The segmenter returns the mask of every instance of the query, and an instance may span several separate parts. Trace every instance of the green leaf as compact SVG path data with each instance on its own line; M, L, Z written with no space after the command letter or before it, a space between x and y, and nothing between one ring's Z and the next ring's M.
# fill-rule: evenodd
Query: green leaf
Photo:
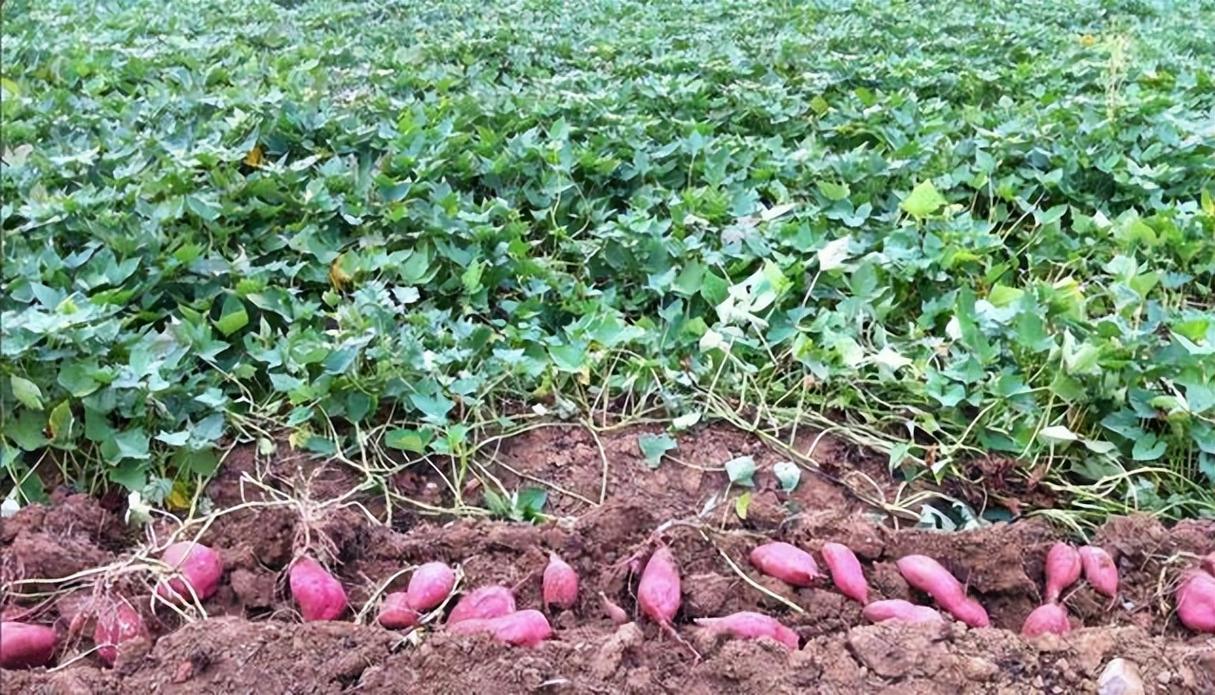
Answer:
M773 468L774 475L778 480L783 491L787 492L791 492L796 489L801 477L801 469L796 464L786 461L775 464Z
M57 382L74 397L82 398L94 392L100 385L93 375L96 368L85 363L76 361L71 361L62 366L58 375Z
M454 402L440 394L431 395L419 393L411 393L409 397L410 402L430 420L441 423L446 421L446 415L455 406Z
M217 451L209 448L200 450L180 449L174 455L174 462L178 469L195 475L206 476L213 475L218 469L220 460Z
M11 375L10 380L13 393L16 399L28 408L40 411L44 408L42 401L42 393L38 386L31 381L16 375Z
M142 428L134 428L119 433L115 435L113 442L116 447L118 459L126 459L145 460L149 458L149 437Z
M55 407L51 412L48 419L48 428L51 433L51 440L58 444L64 444L74 439L76 434L74 430L75 420L69 401L64 400Z
M523 520L532 521L542 520L543 515L543 509L547 501L548 494L546 490L536 487L528 487L519 491L517 495L517 507L521 512Z
M585 366L585 347L578 345L570 344L550 346L549 353L556 367L562 372L577 372Z
M756 464L752 456L742 456L730 460L725 463L725 469L728 477L731 484L739 485L747 487L754 487L753 477L756 470Z
M923 219L934 213L947 203L937 190L931 180L925 180L915 186L911 193L899 203L902 209L917 219Z
M385 446L395 449L417 453L424 453L431 438L431 433L424 430L417 430L397 428L386 433L384 440Z
M108 476L111 481L131 492L141 491L146 485L147 481L146 474L146 465L138 461L126 460L111 468Z
M638 445L647 465L652 469L658 468L661 463L662 456L667 452L676 448L677 444L675 440L667 434L663 433L658 435L648 434L642 434L637 439Z
M839 201L847 198L850 194L850 187L846 184L840 184L822 180L815 183L821 193L830 200L835 201Z
M162 431L156 435L155 439L171 447L181 447L186 445L190 437L190 430L182 430L177 432L172 432Z
M34 451L46 445L49 441L44 434L47 423L47 416L40 411L26 410L17 415L15 421L11 419L4 423L3 434L12 439L23 451Z
M346 397L346 416L349 421L354 422L362 422L371 411L373 403L371 397L364 393L359 391L350 392Z
M1192 383L1186 386L1185 394L1187 403L1190 411L1196 414L1201 414L1215 407L1215 387L1210 384L1202 383Z
M1137 461L1151 461L1159 459L1164 454L1167 449L1167 442L1162 439L1158 439L1156 435L1148 432L1146 436L1142 437L1135 441L1132 452L1133 459Z
M243 301L234 295L228 293L225 297L221 311L221 316L215 323L216 327L223 335L227 336L245 327L249 322L249 317Z
M736 514L740 520L746 520L750 504L752 500L752 493L748 491L738 497L735 502L735 510Z

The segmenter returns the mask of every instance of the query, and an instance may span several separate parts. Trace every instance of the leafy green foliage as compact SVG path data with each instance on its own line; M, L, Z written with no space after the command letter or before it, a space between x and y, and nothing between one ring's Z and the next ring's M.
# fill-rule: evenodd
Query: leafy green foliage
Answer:
M677 443L671 436L664 434L655 435L649 434L643 434L638 437L638 445L646 463L651 468L657 468L661 463L662 458L667 452L677 448Z
M154 496L167 479L214 470L225 435L258 436L255 427L289 427L315 451L353 446L352 427L389 416L395 422L374 436L400 452L449 451L465 423L494 418L500 402L553 396L561 407L589 388L660 396L675 414L693 413L704 392L830 411L847 433L878 437L905 474L945 477L987 450L1050 468L1050 480L1097 506L1110 501L1178 516L1210 511L1215 474L1215 138L1212 134L1214 29L1207 0L1158 9L1150 2L845 2L559 3L542 0L410 2L131 1L94 3L12 0L5 4L0 195L4 292L0 302L4 468L25 496L37 495L29 471L48 449L78 471Z

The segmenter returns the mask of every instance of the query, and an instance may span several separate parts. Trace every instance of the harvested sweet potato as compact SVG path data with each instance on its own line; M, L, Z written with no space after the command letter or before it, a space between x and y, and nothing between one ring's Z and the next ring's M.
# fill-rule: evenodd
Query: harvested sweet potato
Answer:
M695 622L712 632L728 634L737 638L748 639L770 638L791 650L797 650L799 643L797 634L774 618L755 612L744 611L717 618L697 618Z
M771 542L759 546L752 550L750 557L751 564L764 573L794 586L805 587L810 586L819 576L818 565L809 553L791 544L783 542Z

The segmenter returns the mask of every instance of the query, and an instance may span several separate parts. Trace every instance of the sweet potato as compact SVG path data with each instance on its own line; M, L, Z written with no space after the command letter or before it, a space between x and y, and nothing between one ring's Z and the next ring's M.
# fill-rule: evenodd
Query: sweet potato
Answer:
M391 592L384 599L377 620L380 625L388 629L404 629L416 626L420 618L419 614L408 605L406 592Z
M628 614L617 604L607 597L605 593L601 591L599 595L605 615L616 625L622 625L631 621Z
M1058 635L1067 635L1071 629L1066 609L1057 603L1048 603L1038 607L1027 616L1021 631L1022 636L1033 637L1047 633L1052 633Z
M1079 580L1082 569L1082 563L1080 555L1070 544L1059 542L1053 545L1047 554L1045 571L1046 581L1044 598L1046 602L1056 602L1063 591Z
M797 634L774 618L759 613L744 611L717 618L698 618L694 621L714 633L722 633L743 639L758 639L764 637L770 638L791 650L797 651L799 643Z
M783 542L771 542L759 546L752 550L750 557L751 564L764 573L794 586L805 587L810 586L819 576L818 567L812 555L791 544Z
M917 605L901 599L877 600L868 604L862 609L862 616L869 621L877 623L889 621L901 621L915 623L943 623L944 619L938 611L930 607Z
M119 645L131 640L149 638L149 633L141 614L125 600L116 599L106 602L104 609L98 612L93 638L96 645L98 658L105 667L112 667L117 659Z
M491 619L507 615L515 612L516 608L514 596L510 589L502 586L493 585L479 588L461 597L451 612L447 621L449 625L471 619Z
M418 567L413 573L408 584L406 594L406 606L416 612L422 613L430 610L441 604L451 592L455 583L455 573L447 564L440 562L429 562Z
M955 618L973 627L987 627L989 623L987 613L980 604L966 596L963 586L951 573L934 559L921 555L908 555L898 560L896 564L904 579L913 587L929 594L943 608Z
M1177 615L1182 624L1193 631L1203 633L1215 633L1215 577L1205 573L1191 570L1185 574L1177 590Z
M646 565L639 582L637 593L638 603L643 613L656 623L669 628L681 604L681 585L679 571L672 554L666 546L655 549Z
M579 579L577 574L571 566L554 553L550 553L549 562L543 574L542 588L543 604L547 610L552 605L562 609L573 608L577 601Z
M448 623L447 629L456 634L469 634L486 633L499 641L518 646L533 647L552 636L552 631L547 619L539 611L528 609L488 619L480 618L465 619L454 623Z
M315 560L306 556L299 559L292 565L289 575L289 583L291 592L300 609L304 621L333 620L345 612L347 605L347 595L339 581Z
M196 595L200 601L207 599L218 590L223 571L223 563L219 553L209 547L199 543L185 541L172 544L166 548L160 560L181 575L158 584L156 591L159 595L170 600L193 601L192 596Z
M868 602L868 593L869 589L860 563L855 554L848 547L838 543L828 542L823 545L821 553L830 573L833 582L837 589L846 596L864 605Z
M55 631L50 627L14 621L3 621L0 625L0 668L9 669L32 668L47 665L51 660L57 645L57 637Z
M1117 568L1111 556L1104 549L1094 546L1084 546L1078 549L1085 579L1097 592L1112 598L1116 596L1119 579Z

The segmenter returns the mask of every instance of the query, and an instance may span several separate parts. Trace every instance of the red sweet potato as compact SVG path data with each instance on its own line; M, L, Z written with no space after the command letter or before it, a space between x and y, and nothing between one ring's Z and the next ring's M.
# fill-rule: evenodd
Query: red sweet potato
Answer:
M149 633L141 614L125 600L116 599L105 603L105 607L98 612L93 638L96 645L98 658L105 667L112 667L117 659L119 645L131 640L149 638Z
M638 603L643 613L657 624L670 627L681 603L681 586L679 570L669 549L664 546L656 549L652 554L646 565L639 582L637 593Z
M1021 631L1022 636L1033 637L1047 633L1062 635L1068 634L1071 630L1066 609L1057 603L1048 603L1038 607L1027 616Z
M877 623L888 621L901 621L915 623L943 623L944 619L938 611L930 607L917 605L901 599L877 600L868 604L862 609L862 616L869 621Z
M1203 633L1215 633L1215 578L1206 573L1192 570L1185 574L1177 590L1177 615L1182 624L1193 631Z
M3 621L0 625L0 668L9 669L32 668L47 665L51 660L57 645L57 637L55 631L50 627L14 621Z
M1044 598L1046 602L1056 602L1063 591L1079 580L1082 569L1082 563L1080 555L1070 544L1059 542L1054 544L1048 552L1045 569L1046 581Z
M579 579L577 574L571 566L554 553L550 553L550 558L543 575L542 588L543 604L547 610L552 605L562 609L573 608L577 601Z
M824 561L828 568L833 582L837 589L846 596L864 605L868 602L868 593L869 589L860 563L855 554L848 547L838 543L828 542L823 545L821 551Z
M1112 558L1104 549L1094 546L1084 546L1078 549L1085 579L1097 592L1112 598L1116 595L1119 579L1117 567Z
M494 585L479 588L461 597L451 612L447 621L449 625L471 619L491 619L514 613L516 609L514 596L510 589L500 586Z
M794 586L807 587L819 576L817 565L813 557L807 552L788 543L780 542L771 542L759 546L752 550L750 557L751 563L762 572Z
M447 564L440 562L429 562L418 567L413 573L408 584L406 594L406 605L415 612L423 613L432 609L441 604L451 592L455 583L455 573Z
M931 595L937 603L954 617L972 627L987 627L989 623L987 613L980 604L966 596L963 586L949 571L933 559L922 555L908 555L898 560L896 564L904 579L913 587Z
M416 626L420 618L419 614L408 605L406 593L398 591L386 595L377 618L380 625L388 629L404 629Z
M300 609L304 621L334 620L345 612L347 605L347 595L339 581L315 560L306 556L299 559L292 565L289 575L289 583L291 592Z
M491 618L475 618L462 620L453 624L449 622L447 629L456 634L468 634L487 633L499 641L518 646L533 647L552 636L551 627L543 614L538 611L529 609Z
M728 634L734 637L744 639L758 639L764 637L770 638L791 650L797 651L799 643L797 634L774 618L759 613L743 611L717 618L698 618L694 621L714 633Z
M616 625L622 625L631 621L626 611L610 599L601 591L599 595L605 615Z
M209 598L218 590L223 572L223 563L219 553L209 547L199 543L185 541L172 544L166 548L160 560L180 575L158 585L156 590L159 595L170 600L193 601L192 596L196 595L200 601Z

